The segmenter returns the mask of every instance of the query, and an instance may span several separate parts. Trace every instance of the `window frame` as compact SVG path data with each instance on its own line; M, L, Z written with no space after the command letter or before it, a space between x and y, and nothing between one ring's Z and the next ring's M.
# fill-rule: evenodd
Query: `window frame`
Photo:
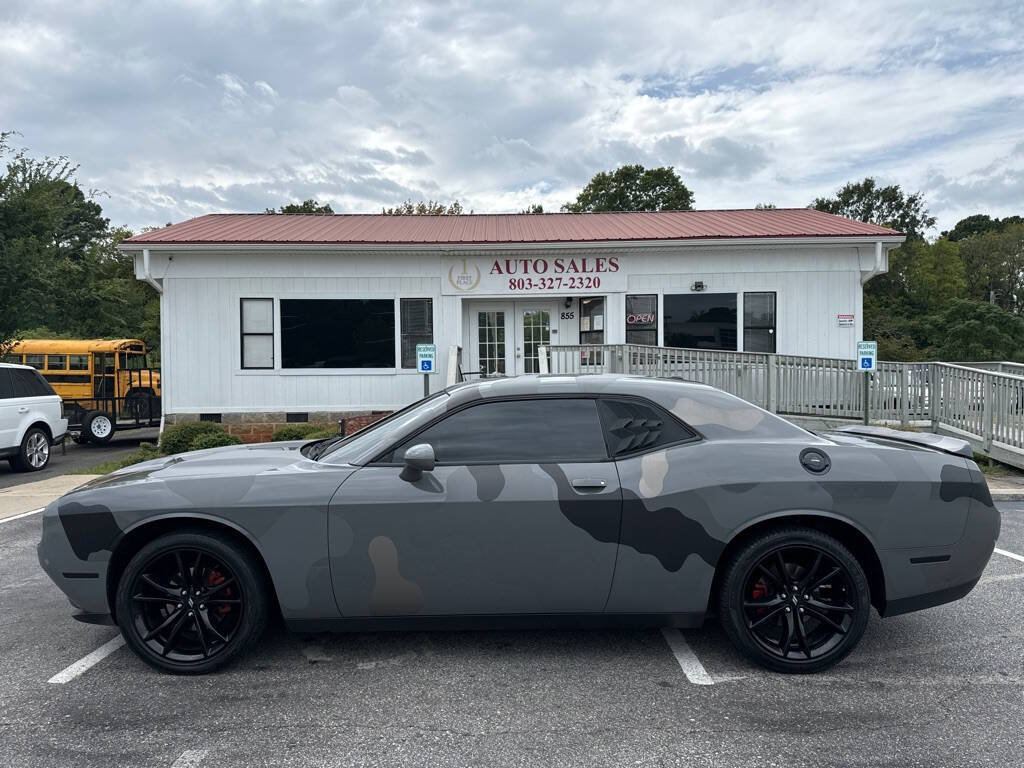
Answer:
M654 333L654 344L649 346L661 346L662 334L662 315L661 311L662 293L652 291L644 293L637 292L624 294L623 303L624 312L623 316L624 338L626 344L645 346L637 342L629 341L629 333ZM631 329L626 320L629 316L628 305L630 297L650 297L654 299L654 329Z
M471 401L444 413L418 428L415 432L390 445L363 466L392 467L403 467L405 462L393 461L393 454L401 447L412 442L424 432L444 420L462 411L490 403L513 401L559 400L569 399L594 401L601 434L604 445L605 459L582 462L578 459L568 460L549 460L543 461L527 460L480 461L461 463L436 461L434 466L483 466L564 463L604 463L631 458L681 445L703 442L705 438L700 432L684 422L653 401L640 396L590 393L553 393L540 395L510 395ZM599 407L600 400L634 401L655 409L693 434L692 438L640 449L613 457Z
M402 304L406 301L429 301L430 342L422 342L436 345L435 333L434 302L434 296L400 296L395 298L398 321L396 325L396 332L398 343L396 370L419 372L414 358L412 365L406 367L402 358L403 330L403 323Z
M278 364L277 345L277 324L276 319L278 302L272 297L248 296L239 296L239 357L240 369L244 371L272 371L276 369ZM246 332L244 324L244 306L246 301L269 301L271 308L271 332ZM271 340L271 364L267 366L247 366L245 358L245 341L248 336L269 336Z

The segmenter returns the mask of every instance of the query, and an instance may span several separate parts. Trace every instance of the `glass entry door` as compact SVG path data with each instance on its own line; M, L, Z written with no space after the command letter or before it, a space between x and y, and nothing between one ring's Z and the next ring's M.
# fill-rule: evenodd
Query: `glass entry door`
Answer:
M467 303L464 310L469 319L465 371L483 376L511 376L539 372L538 347L551 345L552 327L558 316L558 302L543 299L538 301L494 302L482 302Z
M550 346L552 319L557 310L547 302L533 304L526 302L516 302L516 318L517 328L516 361L517 375L524 374L539 373L538 346Z

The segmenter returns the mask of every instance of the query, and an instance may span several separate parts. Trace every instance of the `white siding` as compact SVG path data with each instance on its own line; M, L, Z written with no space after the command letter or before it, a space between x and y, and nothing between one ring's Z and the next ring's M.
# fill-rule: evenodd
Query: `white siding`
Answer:
M444 385L449 345L463 345L463 296L441 295L441 253L284 251L152 252L152 274L163 282L162 366L165 385L164 410L168 413L255 411L337 411L399 408L422 395L422 377L416 371L243 371L240 366L239 300L243 297L304 298L373 298L432 297L439 372L432 379L435 389ZM852 358L862 331L861 273L873 266L874 244L848 245L826 246L693 246L653 249L624 247L628 293L687 293L695 279L704 281L708 293L758 291L777 292L777 348L780 353ZM608 294L606 342L624 341L624 294ZM837 328L836 314L854 313L854 328ZM575 343L575 324L560 329L560 343ZM275 361L280 362L280 334L277 328Z

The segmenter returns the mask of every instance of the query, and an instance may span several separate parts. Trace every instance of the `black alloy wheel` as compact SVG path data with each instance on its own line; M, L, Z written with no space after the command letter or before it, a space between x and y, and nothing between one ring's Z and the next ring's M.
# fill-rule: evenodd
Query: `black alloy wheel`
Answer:
M161 670L188 674L207 672L224 665L246 648L261 634L267 618L266 591L261 574L243 549L226 537L199 531L164 536L144 547L128 565L119 584L117 602L117 618L126 639L138 655Z
M747 545L732 561L723 582L723 623L730 638L747 656L768 667L783 672L813 672L832 666L852 650L865 630L870 608L870 595L866 577L855 557L840 542L813 529L787 529L770 534Z

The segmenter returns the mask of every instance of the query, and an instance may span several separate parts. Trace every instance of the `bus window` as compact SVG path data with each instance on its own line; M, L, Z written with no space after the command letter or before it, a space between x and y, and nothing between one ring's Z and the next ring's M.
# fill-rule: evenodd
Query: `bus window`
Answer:
M89 367L89 360L88 355L82 354L73 354L68 356L69 360L69 369L75 371L88 371Z
M13 364L23 364L22 357L20 354L8 354L0 358L0 362L8 363Z
M25 357L25 363L23 364L39 369L44 369L44 360L45 356L42 354L27 354Z
M66 370L66 356L62 354L55 355L51 354L46 356L46 368L49 370Z
M122 353L120 355L120 368L123 370L138 370L146 368L146 355L137 353Z

